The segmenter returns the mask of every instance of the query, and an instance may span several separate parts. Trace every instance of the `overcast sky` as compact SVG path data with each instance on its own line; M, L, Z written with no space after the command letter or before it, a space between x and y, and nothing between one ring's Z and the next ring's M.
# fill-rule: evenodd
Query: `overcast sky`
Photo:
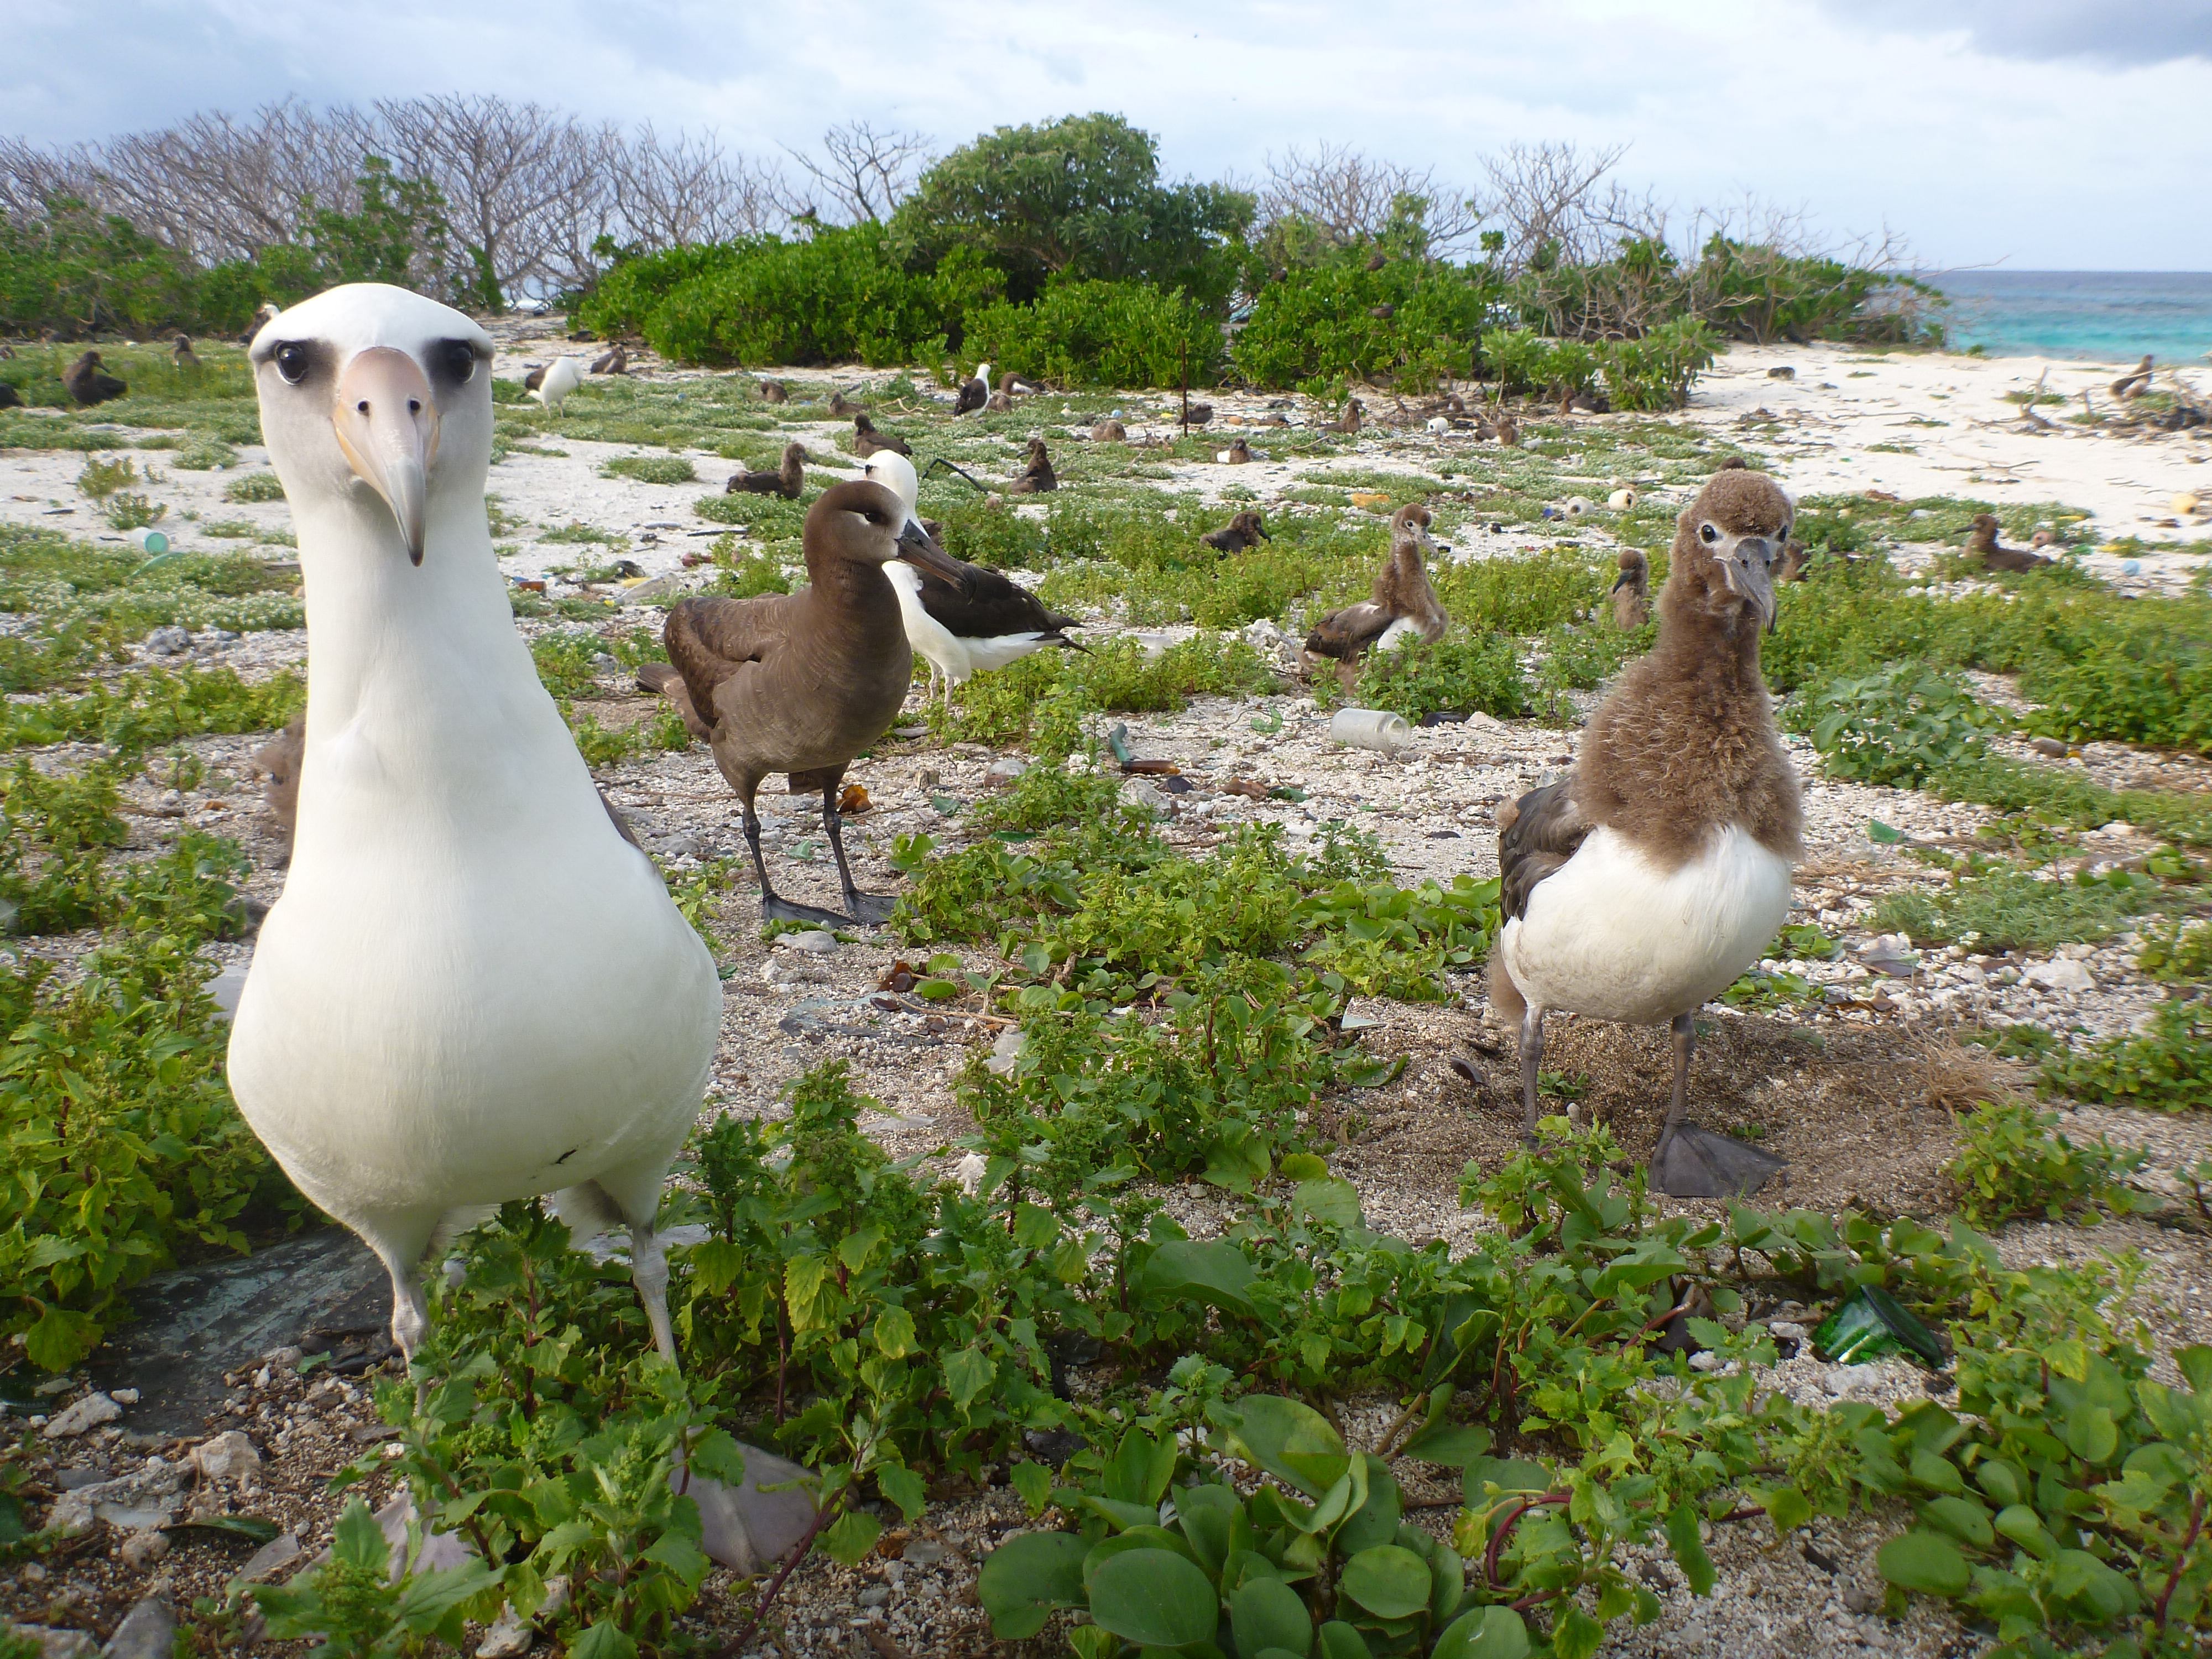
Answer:
M774 151L854 116L924 131L945 149L989 126L1097 109L1121 112L1158 135L1172 175L1254 174L1269 152L1326 139L1476 182L1482 154L1513 140L1629 145L1620 175L1682 208L1754 196L1808 209L1832 236L1898 232L1928 265L2212 270L2212 0L1089 0L1081 5L650 0L0 0L0 130L64 142L161 125L210 106L242 111L290 93L321 103L461 89L534 99L598 118L716 129L732 147Z

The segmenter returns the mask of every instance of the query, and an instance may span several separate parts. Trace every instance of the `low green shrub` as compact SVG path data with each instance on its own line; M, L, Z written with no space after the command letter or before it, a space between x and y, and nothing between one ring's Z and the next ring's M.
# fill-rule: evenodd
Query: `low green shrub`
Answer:
M185 737L274 730L284 725L304 705L305 688L299 677L288 672L248 684L229 667L150 670L95 686L82 695L62 693L0 705L0 750L74 741L103 742L127 756L158 748Z
M1140 282L1062 280L1051 282L1030 305L1016 306L1003 300L967 313L964 355L1059 386L1136 388L1177 386L1187 371L1193 386L1214 381L1222 349L1222 330L1209 308L1191 303L1180 289L1170 293Z
M1915 663L1904 661L1863 678L1838 679L1820 689L1791 711L1792 726L1808 732L1830 775L1857 781L1911 787L1983 754L1986 732L2002 726L2002 718L1978 702L1958 681Z
M226 485L223 494L225 501L238 503L252 503L275 501L285 498L282 483L273 472L259 472L242 476Z
M2044 1088L2081 1101L2169 1110L2201 1109L2212 1105L2212 999L2175 996L2156 1005L2144 1029L2082 1048L2062 1048L2045 1065L2039 1077Z
M1237 371L1255 385L1297 388L1315 397L1341 395L1341 388L1371 379L1387 379L1402 392L1428 392L1446 378L1471 369L1474 343L1497 292L1495 279L1484 266L1459 267L1415 258L1398 258L1370 270L1364 246L1309 267L1290 270L1258 289L1249 319L1237 334L1232 356Z
M697 476L692 461L684 456L635 456L617 458L606 463L601 471L605 476L625 477L652 484L673 484L694 482Z
M1519 644L1507 635L1453 632L1435 641L1412 641L1389 648L1370 650L1361 659L1357 685L1352 696L1358 706L1395 711L1415 723L1434 712L1483 713L1504 718L1527 715L1532 706L1529 688L1521 669Z
M2095 875L2084 869L2072 876L2041 875L2008 865L1979 865L1960 870L1950 883L1931 889L1909 889L1886 895L1876 906L1872 921L1879 930L1906 933L1917 945L1967 943L1986 951L2048 951L2062 944L2100 940L2118 929L2129 918L2160 905L2166 891L2157 880L2119 867Z
M1963 1123L1957 1152L1946 1171L1961 1195L1959 1212L1972 1226L1987 1229L2023 1215L2057 1221L2071 1217L2093 1224L2105 1213L2123 1214L2157 1206L2158 1200L2136 1192L2124 1179L2145 1162L2146 1152L2118 1149L2101 1136L2080 1146L2056 1127L2057 1118L2021 1102L1982 1103Z

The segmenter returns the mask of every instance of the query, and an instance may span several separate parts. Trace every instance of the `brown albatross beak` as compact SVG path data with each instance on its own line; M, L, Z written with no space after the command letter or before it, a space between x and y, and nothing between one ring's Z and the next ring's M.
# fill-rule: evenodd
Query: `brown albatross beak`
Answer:
M919 523L909 518L897 538L897 557L948 583L964 596L969 592L969 583L963 566L950 557L921 528Z
M332 419L338 442L355 473L386 501L407 547L410 562L419 568L423 556L428 470L435 463L440 418L428 380L412 356L396 348L379 345L356 354L338 378Z

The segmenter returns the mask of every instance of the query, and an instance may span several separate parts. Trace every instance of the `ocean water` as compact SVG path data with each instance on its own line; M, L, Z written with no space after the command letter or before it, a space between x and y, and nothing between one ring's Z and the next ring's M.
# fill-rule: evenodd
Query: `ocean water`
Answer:
M1990 356L2035 356L2131 363L2148 351L2163 363L2201 363L2212 349L2212 272L2142 272L1977 270L1935 275L1928 279L1952 300L1944 320L1950 348L1961 350L1978 343Z

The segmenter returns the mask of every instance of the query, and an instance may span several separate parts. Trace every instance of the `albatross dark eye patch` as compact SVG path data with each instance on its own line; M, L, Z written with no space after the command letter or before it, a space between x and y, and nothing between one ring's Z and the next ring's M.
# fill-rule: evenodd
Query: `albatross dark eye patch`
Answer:
M465 339L449 339L436 343L428 354L434 371L443 381L456 385L467 383L474 375L479 360L473 343Z
M300 386L313 379L328 377L331 358L327 348L319 340L276 340L257 354L254 361L273 363L287 385Z

